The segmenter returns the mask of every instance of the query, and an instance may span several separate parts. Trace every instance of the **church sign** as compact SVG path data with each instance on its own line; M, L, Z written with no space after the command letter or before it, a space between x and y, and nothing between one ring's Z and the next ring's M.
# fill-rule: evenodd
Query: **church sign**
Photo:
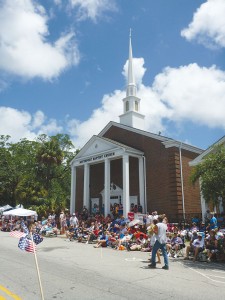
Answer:
M98 155L85 159L79 161L79 164L82 164L92 162L98 161L103 159L106 158L110 157L115 156L115 152L109 152L111 153L102 154Z

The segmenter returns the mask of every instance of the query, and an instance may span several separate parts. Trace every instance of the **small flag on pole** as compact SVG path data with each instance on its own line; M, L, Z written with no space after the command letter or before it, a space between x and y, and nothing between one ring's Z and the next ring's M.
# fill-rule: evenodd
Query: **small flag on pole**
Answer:
M21 250L25 250L25 251L33 253L36 252L36 246L32 243L31 239L30 241L27 237L21 237L19 241L18 246Z
M24 250L28 252L34 253L34 256L37 270L39 283L40 287L41 295L41 299L44 300L44 296L42 287L40 275L37 259L36 250L36 246L34 242L34 238L32 234L32 232L30 232L30 235L31 239L27 237L30 236L27 234L19 239L18 247L22 250ZM36 234L36 242L37 244L41 242L42 242L43 238L40 235Z
M30 240L28 238L27 246L26 244L25 251L33 253L36 252L36 247L34 243Z
M29 231L27 227L24 222L23 220L21 223L21 228L22 228L24 233L27 234L29 234Z
M36 245L37 245L43 241L43 236L42 238L39 234L35 233L33 235L33 240Z

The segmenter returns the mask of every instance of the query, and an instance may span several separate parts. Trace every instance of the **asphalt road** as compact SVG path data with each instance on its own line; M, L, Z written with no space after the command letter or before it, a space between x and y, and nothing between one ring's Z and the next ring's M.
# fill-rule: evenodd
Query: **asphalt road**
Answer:
M66 241L61 237L47 238L38 246L37 257L45 300L56 299L72 300L77 299L85 300L94 299L139 299L143 300L148 299L183 299L205 299L225 299L225 264L213 263L204 263L185 261L181 258L177 259L170 259L170 270L161 270L162 265L157 265L157 269L147 269L149 254L138 252L117 251L105 248L96 249L89 245ZM17 249L18 239L9 236L9 233L0 232L0 300L10 299L19 300L39 300L41 297L34 255Z

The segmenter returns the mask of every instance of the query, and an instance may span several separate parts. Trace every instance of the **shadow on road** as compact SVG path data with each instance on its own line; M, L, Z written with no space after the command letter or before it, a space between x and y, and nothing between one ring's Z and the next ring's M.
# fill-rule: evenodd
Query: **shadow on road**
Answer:
M203 262L199 262L197 261L195 262L191 260L179 260L180 263L187 267L195 269L210 270L210 269L217 270L221 270L225 271L225 265L224 263L216 262L209 262L211 263Z
M68 247L64 246L57 247L55 246L53 247L49 247L38 249L38 252L48 252L60 249L68 249Z

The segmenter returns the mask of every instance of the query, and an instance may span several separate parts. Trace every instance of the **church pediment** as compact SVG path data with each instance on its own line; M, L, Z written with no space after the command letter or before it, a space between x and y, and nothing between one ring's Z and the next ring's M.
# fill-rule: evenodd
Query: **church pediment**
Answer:
M76 157L77 158L84 157L97 154L100 153L106 152L110 150L114 150L118 149L118 145L117 145L112 142L107 141L104 139L100 138L97 136L93 136L88 142L81 150Z
M87 163L96 163L100 161L102 161L107 158L111 158L120 156L124 154L126 152L132 155L143 155L143 152L133 148L114 141L107 138L97 136L93 136L85 145L75 157L72 161L71 164L77 165L81 165Z
M96 136L93 136L85 145L75 157L71 163L72 164L76 164L80 165L86 163L94 163L105 159L106 158L111 158L117 155L120 152L125 150L117 143L114 143L114 142L104 138Z

